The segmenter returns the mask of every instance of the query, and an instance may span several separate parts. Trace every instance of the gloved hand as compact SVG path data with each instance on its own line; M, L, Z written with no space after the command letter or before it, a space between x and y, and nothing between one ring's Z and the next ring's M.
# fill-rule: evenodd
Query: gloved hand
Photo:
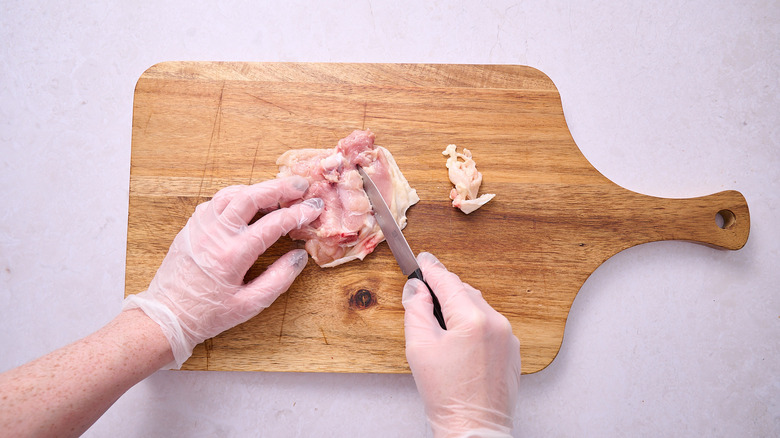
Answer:
M160 325L171 346L175 360L171 367L179 368L190 355L197 344L251 318L267 307L281 294L286 291L309 260L306 251L299 249L288 252L273 263L259 276L247 284L243 281L245 274L263 252L283 235L316 219L323 210L323 201L317 197L285 208L279 208L279 204L300 199L309 185L306 179L298 176L272 180L249 186L230 186L218 192L212 200L199 205L186 225L177 235L148 289L125 299L123 309L141 308L148 316ZM270 212L252 224L248 225L259 210Z
M405 309L406 356L425 406L426 413L435 437L510 437L512 417L516 402L521 368L518 338L513 333L509 321L489 305L478 290L461 281L458 276L448 271L431 253L421 253L417 258L425 279L439 299L447 330L441 329L434 316L431 296L424 283L416 279L409 280L404 287L402 302Z

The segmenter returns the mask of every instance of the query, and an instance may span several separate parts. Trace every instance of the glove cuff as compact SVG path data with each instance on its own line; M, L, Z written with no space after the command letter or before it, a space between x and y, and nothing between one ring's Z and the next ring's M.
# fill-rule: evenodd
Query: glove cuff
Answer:
M437 438L513 438L510 433L494 430L492 429L480 428L463 432L443 431L438 431L434 428L434 436Z
M467 432L462 435L462 438L512 438L511 434L499 431L486 429L478 429Z
M138 308L142 310L146 315L160 326L171 347L174 357L174 361L162 367L161 369L180 369L182 365L192 354L194 346L187 339L183 331L179 320L169 308L155 300L144 299L144 293L129 295L123 302L122 310L126 310Z

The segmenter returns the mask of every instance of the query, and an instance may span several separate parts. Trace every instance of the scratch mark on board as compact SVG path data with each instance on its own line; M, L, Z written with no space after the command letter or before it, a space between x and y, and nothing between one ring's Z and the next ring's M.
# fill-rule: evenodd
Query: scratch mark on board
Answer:
M152 117L154 113L154 111L150 111L149 115L144 125L143 130L143 134L146 135L148 127L150 123Z
M393 116L385 116L378 114L371 116L375 119L385 120L400 121L408 122L413 123L423 123L434 125L438 125L445 126L451 123L448 121L426 120L417 119L405 118Z
M147 220L138 221L143 225L143 226L147 234L147 235L152 236L156 235L155 234L151 227L150 223L151 222Z
M246 93L247 95L266 104L273 106L282 110L289 113L290 115L294 115L295 113L289 109L285 107L279 105L275 103L265 99L259 97L255 95L250 93Z
M205 365L206 370L209 370L209 363L211 354L213 347L213 340L214 339L210 338L205 340L204 344L206 356L206 367Z
M364 316L358 315L357 316L358 320L365 326L368 327L369 325L363 317Z
M218 144L219 138L219 132L221 128L222 112L222 106L225 84L223 80L217 110L213 124L212 131L207 151L206 162L202 174L197 198L195 198L196 205L199 204L202 196L202 192L205 179L206 173L210 163L212 154L212 147L216 136Z
M251 169L250 176L248 184L250 185L252 184L253 176L256 164L256 160L260 146L260 142L258 141L255 151Z
M322 334L324 341L326 345L329 345L329 343L327 339L324 331L322 327L320 327L320 330Z
M284 303L282 319L280 326L279 337L279 342L281 345L283 335L284 321L286 316L288 303L290 292L288 291L285 295L284 293L285 298Z
M367 102L364 102L364 110L363 117L362 130L364 130L366 129L366 125L367 107Z

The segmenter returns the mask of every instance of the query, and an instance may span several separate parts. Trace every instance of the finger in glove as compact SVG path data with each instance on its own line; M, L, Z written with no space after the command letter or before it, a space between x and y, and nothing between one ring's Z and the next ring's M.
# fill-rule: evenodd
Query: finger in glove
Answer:
M223 189L225 193L219 192L213 200L215 210L225 222L234 226L239 226L248 224L259 210L267 211L277 209L281 203L286 203L301 198L304 192L308 189L309 183L305 178L298 176L292 176L285 178L280 178L244 187L239 190L229 188Z

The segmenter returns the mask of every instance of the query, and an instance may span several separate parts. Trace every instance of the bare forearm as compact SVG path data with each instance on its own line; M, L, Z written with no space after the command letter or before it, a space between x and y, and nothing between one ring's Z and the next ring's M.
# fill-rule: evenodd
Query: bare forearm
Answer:
M36 360L0 375L0 424L10 436L78 436L101 416L125 391L174 359L169 345L158 325L139 310L124 311L107 325L93 334Z

